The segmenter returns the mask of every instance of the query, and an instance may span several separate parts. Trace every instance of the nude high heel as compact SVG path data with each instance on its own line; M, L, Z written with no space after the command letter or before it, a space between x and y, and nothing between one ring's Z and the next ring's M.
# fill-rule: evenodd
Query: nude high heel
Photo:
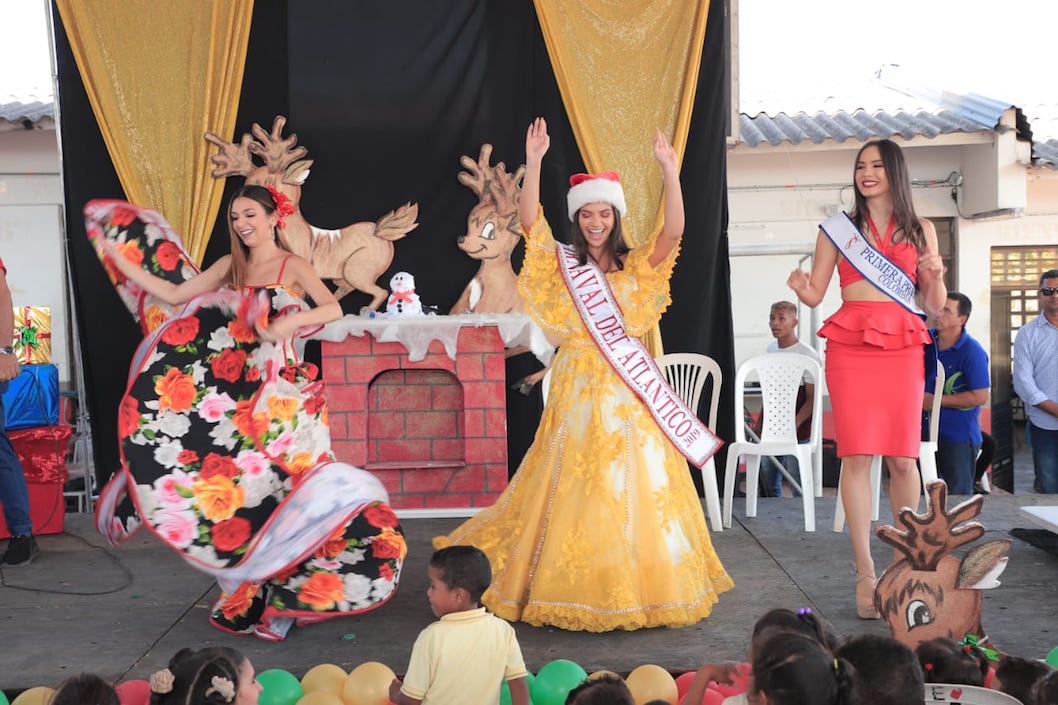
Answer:
M875 607L874 600L876 580L873 570L869 572L858 568L854 565L856 595L856 606L858 618L870 620L880 619L881 615Z

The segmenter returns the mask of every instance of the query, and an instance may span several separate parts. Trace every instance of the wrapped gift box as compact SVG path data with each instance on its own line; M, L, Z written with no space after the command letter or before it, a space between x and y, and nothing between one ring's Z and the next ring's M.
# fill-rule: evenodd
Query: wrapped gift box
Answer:
M49 307L27 307L14 307L14 339L12 344L19 362L24 365L37 364L46 364L52 362L51 346L51 316Z
M26 478L30 504L30 510L34 535L62 533L64 525L65 502L61 491L68 477L65 459L73 428L65 425L51 425L12 431L8 435L22 465ZM0 539L9 537L9 531L0 512Z
M10 430L44 426L57 425L59 418L59 396L58 369L54 364L24 365L20 375L8 383L6 391L2 391L6 429Z

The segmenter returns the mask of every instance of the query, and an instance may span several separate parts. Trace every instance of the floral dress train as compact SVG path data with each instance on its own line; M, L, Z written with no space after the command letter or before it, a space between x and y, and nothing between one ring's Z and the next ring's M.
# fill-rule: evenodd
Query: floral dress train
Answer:
M279 283L203 294L181 307L164 307L125 279L104 258L104 267L146 334L134 357L118 416L121 467L101 493L96 512L97 529L113 544L120 544L143 525L194 566L216 576L223 592L211 611L211 623L223 630L280 641L292 623L304 624L374 609L395 594L406 549L404 537L382 484L366 471L335 461L330 449L326 402L316 366L302 362L296 340L269 343L258 340L253 321L284 315L307 305ZM169 281L180 282L198 271L159 214L118 201L92 201L84 208L89 238L110 238L127 258Z

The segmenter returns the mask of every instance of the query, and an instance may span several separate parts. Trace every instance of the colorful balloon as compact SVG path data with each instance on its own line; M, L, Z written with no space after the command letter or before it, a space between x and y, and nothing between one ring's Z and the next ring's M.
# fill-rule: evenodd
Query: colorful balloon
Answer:
M530 697L535 705L564 705L566 697L570 691L586 679L587 675L583 668L574 662L563 659L558 659L545 664L538 672L530 690Z
M396 675L388 666L378 662L365 662L352 670L343 685L342 696L345 705L389 705L389 688Z
M119 698L121 705L147 705L150 698L150 691L148 681L144 680L130 680L119 683L115 686L115 690Z
M44 686L37 686L24 691L17 696L11 703L11 705L45 705L49 702L54 691L52 688Z
M342 698L337 694L331 692L316 690L307 692L297 701L296 705L344 705Z
M340 699L342 694L344 684L348 676L345 670L335 664L320 664L310 669L301 679L301 686L305 694L319 691L333 694Z
M256 679L262 687L258 700L258 705L295 705L304 693L301 685L297 678L287 671L280 669L270 669L258 673Z
M1058 668L1058 645L1048 653L1048 654L1045 660L1047 664L1055 668Z
M674 679L668 671L659 666L652 664L644 664L633 670L625 680L636 704L642 705L653 700L662 700L672 705L678 705L678 690Z
M675 678L675 682L677 687L677 692L679 700L683 699L690 687L696 674L696 671L688 671Z

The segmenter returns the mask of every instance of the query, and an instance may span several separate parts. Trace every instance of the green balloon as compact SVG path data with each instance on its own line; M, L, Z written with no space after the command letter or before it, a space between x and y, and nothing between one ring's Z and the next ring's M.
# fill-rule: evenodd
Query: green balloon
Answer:
M1 692L0 690L0 705L9 705L9 701L7 697L2 690Z
M587 673L582 667L571 661L563 659L558 659L545 664L538 672L530 688L530 695L534 705L564 705L568 693L587 678Z
M298 679L290 673L281 669L270 669L257 674L257 680L263 688L258 699L259 705L293 705L303 696L303 689Z
M1053 667L1058 668L1058 646L1055 646L1048 654L1045 660L1047 664Z

